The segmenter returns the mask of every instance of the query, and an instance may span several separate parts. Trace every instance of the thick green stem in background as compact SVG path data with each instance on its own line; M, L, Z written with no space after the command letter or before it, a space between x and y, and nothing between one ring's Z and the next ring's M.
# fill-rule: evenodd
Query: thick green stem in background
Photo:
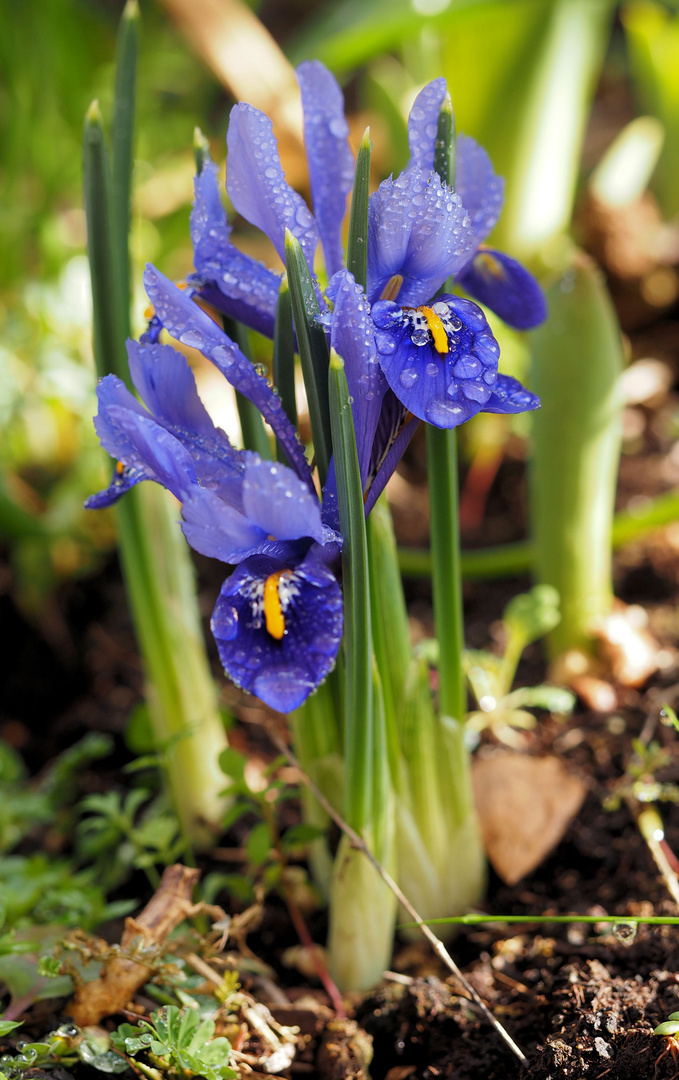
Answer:
M663 148L653 182L653 186L659 198L664 215L669 219L679 214L679 187L677 180L679 169L679 14L656 0L636 0L623 6L621 16L626 35L630 62L642 107L662 122L665 136Z
M533 429L534 451L531 468L531 505L536 581L554 585L560 593L562 619L548 640L552 657L574 647L589 649L592 619L609 611L612 597L611 534L620 446L621 391L620 377L624 364L619 326L600 273L586 255L578 255L572 266L547 294L551 318L532 335L533 368L531 386L541 397L542 407L534 414Z
M560 260L563 237L570 224L583 138L597 76L604 56L614 4L612 0L553 0L540 36L521 71L522 99L518 102L519 108L509 124L511 144L509 167L502 162L506 182L506 198L502 216L493 235L494 242L514 255L539 267L541 262L553 265ZM492 133L488 149L493 158Z
M173 800L185 835L194 843L209 843L222 814L224 778L218 767L218 756L227 743L203 641L191 557L178 527L176 507L169 494L149 484L130 491L117 507L120 551L124 576L146 674L149 711L156 746L162 751ZM122 271L128 260L128 234L121 221L128 223L132 135L124 128L132 125L134 94L134 62L138 16L136 3L132 0L124 13L118 49L119 76L116 81L116 94L125 100L116 101L115 149L118 159L110 175L101 116L96 102L87 113L84 149L85 203L93 299L94 353L99 376L114 372L129 382L124 342L129 324L129 274Z

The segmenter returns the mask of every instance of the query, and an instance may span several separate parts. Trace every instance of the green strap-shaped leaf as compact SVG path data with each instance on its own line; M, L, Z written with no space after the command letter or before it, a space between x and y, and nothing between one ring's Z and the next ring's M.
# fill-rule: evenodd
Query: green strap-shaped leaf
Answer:
M345 710L345 818L353 828L360 830L369 822L372 808L373 764L373 700L372 641L366 524L352 412L343 360L332 350L330 357L329 381L332 440L336 471L340 525L344 543L342 557L345 633L346 679Z
M127 0L119 26L117 45L112 138L111 206L113 255L121 306L121 317L125 322L125 338L130 334L130 271L128 246L133 160L133 148L137 61L139 44L140 20L138 0Z
M372 145L370 138L370 129L367 127L358 150L351 206L347 255L347 268L353 275L357 283L366 289L367 272L368 215L370 168Z
M284 412L293 425L297 427L297 413L295 387L295 348L290 291L286 274L281 280L275 316L273 350L273 377L274 385L278 391ZM283 463L287 462L287 457L282 447L277 442L277 459Z
M439 113L435 146L434 167L442 182L453 189L455 185L456 167L456 143L455 116L450 95L447 93Z
M322 486L325 482L331 455L330 419L328 393L328 349L324 331L318 320L320 310L310 271L300 244L290 231L286 229L285 253L293 317L309 409L316 462Z
M97 372L100 377L112 372L129 383L129 372L123 344L126 336L127 318L119 291L120 282L114 263L110 208L111 188L109 160L101 113L98 102L94 100L86 115L84 134L84 197L87 226L87 240L93 295L93 319L94 355Z

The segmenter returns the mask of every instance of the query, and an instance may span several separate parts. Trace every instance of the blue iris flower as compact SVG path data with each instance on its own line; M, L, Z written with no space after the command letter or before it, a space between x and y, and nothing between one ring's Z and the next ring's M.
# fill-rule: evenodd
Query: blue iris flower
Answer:
M99 410L94 422L104 448L118 461L110 487L87 501L89 509L109 505L140 480L153 480L170 490L181 503L183 533L198 552L238 566L221 590L211 621L224 669L238 685L284 713L298 707L332 669L342 638L342 598L332 566L337 562L341 537L324 523L318 497L294 470L232 447L225 433L215 426L199 398L192 373L183 355L165 344L129 342L128 352L133 383L149 408L145 408L115 376L107 376L98 385Z
M522 330L536 327L547 315L544 296L537 282L520 263L501 252L485 246L484 242L499 219L504 199L504 180L495 174L487 152L470 137L459 135L456 142L456 170L455 189L468 214L472 230L472 244L462 267L452 274L470 295L488 307L510 326ZM420 93L413 104L408 121L408 134L412 165L431 173L434 168L435 145L438 117L447 94L446 79L438 78L429 83Z
M194 549L238 567L223 585L211 622L224 668L237 684L283 712L297 708L332 669L342 636L342 598L335 574L340 548L335 470L332 460L320 506L302 444L272 387L217 324L194 301L195 293L218 309L271 337L281 278L234 247L219 193L216 167L208 162L196 178L191 227L196 272L182 291L151 266L144 280L155 313L141 342L129 344L130 373L146 408L112 375L101 381L96 426L102 442L117 463L110 486L87 501L90 508L108 506L141 480L154 480L169 489L181 503L183 532ZM537 284L517 262L481 246L501 211L502 185L483 150L470 139L458 138L457 190L445 186L433 169L436 124L445 93L445 80L435 80L418 96L408 120L412 162L402 175L384 181L370 199L366 293L343 267L341 229L354 170L340 88L322 63L310 62L298 68L314 214L284 179L270 120L248 104L236 104L230 117L227 191L236 210L267 234L283 258L285 229L293 231L311 267L320 241L330 281L326 297L318 290L330 344L343 357L353 410L366 513L370 511L422 418L440 427L453 427L480 411L509 413L535 408L540 402L515 380L497 373L498 347L481 310L472 301L436 293L451 276L514 326L532 326L544 316L544 302ZM234 448L200 403L192 373L182 355L158 341L162 329L187 346L199 349L263 415L286 453L289 469Z
M411 162L405 172L384 181L369 200L367 295L376 331L377 358L392 394L383 394L382 435L389 428L402 453L416 425L402 429L409 414L440 427L456 426L480 411L517 412L538 407L538 400L513 379L497 373L498 348L482 312L472 302L435 294L451 277L513 327L524 329L538 324L546 315L543 293L535 280L516 260L483 245L501 212L504 188L485 151L466 135L457 137L456 189L445 186L433 169L438 117L447 92L445 79L439 78L427 85L414 101L408 123ZM330 283L326 296L334 301L342 262L341 230L353 169L341 92L333 76L317 61L302 64L297 73L302 95L305 134L314 216L284 178L270 120L252 106L240 103L232 109L228 135L227 191L235 208L243 217L266 233L283 258L285 228L291 228L311 265L320 239ZM219 195L216 167L208 164L196 179L192 227L197 286L203 297L224 312L269 335L273 333L278 277L237 250L230 240L230 229ZM323 321L331 328L338 317L326 311Z

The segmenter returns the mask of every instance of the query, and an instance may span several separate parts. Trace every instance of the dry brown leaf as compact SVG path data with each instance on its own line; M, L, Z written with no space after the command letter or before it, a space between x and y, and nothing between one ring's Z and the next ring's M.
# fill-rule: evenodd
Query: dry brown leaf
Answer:
M491 864L505 883L513 885L537 866L560 840L584 800L585 786L579 778L568 772L562 762L554 756L536 757L501 751L486 759L476 759L472 768L475 799L484 845Z
M196 52L237 99L249 102L271 117L278 136L281 156L289 182L295 183L295 164L304 160L302 150L302 118L299 91L292 66L274 39L252 11L242 0L160 0Z

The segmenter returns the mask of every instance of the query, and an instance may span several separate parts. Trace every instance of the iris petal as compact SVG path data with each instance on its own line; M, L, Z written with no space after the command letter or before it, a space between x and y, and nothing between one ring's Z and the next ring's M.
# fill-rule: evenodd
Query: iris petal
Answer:
M289 540L304 537L310 537L320 542L324 537L318 500L290 469L283 465L263 460L252 454L246 465L243 486L243 505L245 514L259 525L266 534L270 534L281 540Z
M415 306L423 303L434 294L449 275L458 273L468 261L472 248L472 230L466 210L458 196L442 186L439 177L418 167L414 167L394 179L385 180L370 198L368 246L368 296L371 304L378 300L390 279L396 274L404 278L398 295L399 304Z
M123 466L121 462L117 462L114 467L112 479L108 487L88 497L84 503L85 509L92 510L105 509L112 505L140 481L151 478L128 466Z
M284 449L291 465L300 477L313 490L310 470L296 431L285 414L279 397L275 394L265 378L259 374L240 350L197 305L153 266L148 265L144 277L146 290L163 324L172 335L184 344L200 349L215 365L232 385L254 403L271 426Z
M131 410L143 418L149 414L130 392L122 380L113 375L107 375L98 383L96 391L98 403L98 412L94 419L95 430L105 450L117 461L122 461L142 474L142 478L152 479L145 464L141 459L133 460L134 449L125 430L111 417L109 411L112 406L118 406Z
M434 170L434 158L439 114L447 92L447 86L445 77L439 77L425 86L415 99L408 118L408 139L412 163L430 171Z
M474 251L489 234L499 219L504 199L504 179L496 175L489 157L485 150L469 136L459 135L457 139L456 178L455 189L469 215L473 231L473 245Z
M194 250L194 266L203 286L200 293L219 310L270 337L273 333L276 305L280 282L280 277L255 260L240 252L230 240L231 231L219 193L218 170L214 163L208 162L194 180L195 199L191 215L191 234Z
M227 563L237 563L259 549L268 537L262 528L222 500L212 491L196 486L182 502L183 532L189 544L197 551L206 556L216 558Z
M466 421L481 410L490 398L496 378L499 349L481 309L470 301L451 296L440 296L433 309L424 309L441 320L446 334L447 350L441 351L436 346L425 315L411 309L403 309L391 301L380 302L373 307L373 318L376 328L376 341L382 368L395 395L414 415L438 427L452 428Z
M352 408L362 482L367 480L374 438L381 411L381 407L387 384L378 361L370 312L364 293L349 271L341 271L333 281L334 310L332 319L331 336L332 346L344 361L349 392L353 399Z
M349 128L344 115L344 104L342 92L335 78L320 61L307 61L298 66L296 73L301 92L304 120L304 134L313 206L323 248L328 278L343 266L343 250L341 236L341 228L346 209L346 197L353 185L354 161L348 141Z
M191 455L199 481L202 485L219 492L220 496L238 507L241 500L242 475L245 459L241 452L232 447L225 433L215 426L198 395L194 376L184 356L166 344L143 345L133 341L128 341L128 355L131 374L135 387L157 420L182 442Z
M289 228L299 241L309 265L313 267L313 259L319 236L315 221L303 198L287 184L283 172L271 121L266 115L248 104L238 103L232 108L227 136L228 155L227 164L227 191L234 206L239 213L268 236L282 260L285 261L285 229Z
M107 412L111 422L123 432L131 450L119 455L119 460L133 469L146 469L148 474L143 478L152 479L165 487L181 500L197 481L191 457L180 441L152 419L126 407L110 405Z
M342 637L342 603L340 590L332 572L310 553L299 565L263 556L254 556L243 562L223 586L212 617L211 626L225 670L237 685L256 695L270 707L286 713L296 709L324 679L333 667ZM264 583L273 574L291 569L292 573L286 584L287 600L284 605L285 634L279 639L272 637L266 629L263 608Z
M482 411L486 412L511 414L534 410L540 407L540 399L529 391L514 377L498 373L497 379L493 387L493 391Z
M501 252L491 249L481 249L459 279L460 284L478 301L491 309L507 324L517 329L529 329L538 325L546 318L547 310L544 295L535 278L516 260Z

